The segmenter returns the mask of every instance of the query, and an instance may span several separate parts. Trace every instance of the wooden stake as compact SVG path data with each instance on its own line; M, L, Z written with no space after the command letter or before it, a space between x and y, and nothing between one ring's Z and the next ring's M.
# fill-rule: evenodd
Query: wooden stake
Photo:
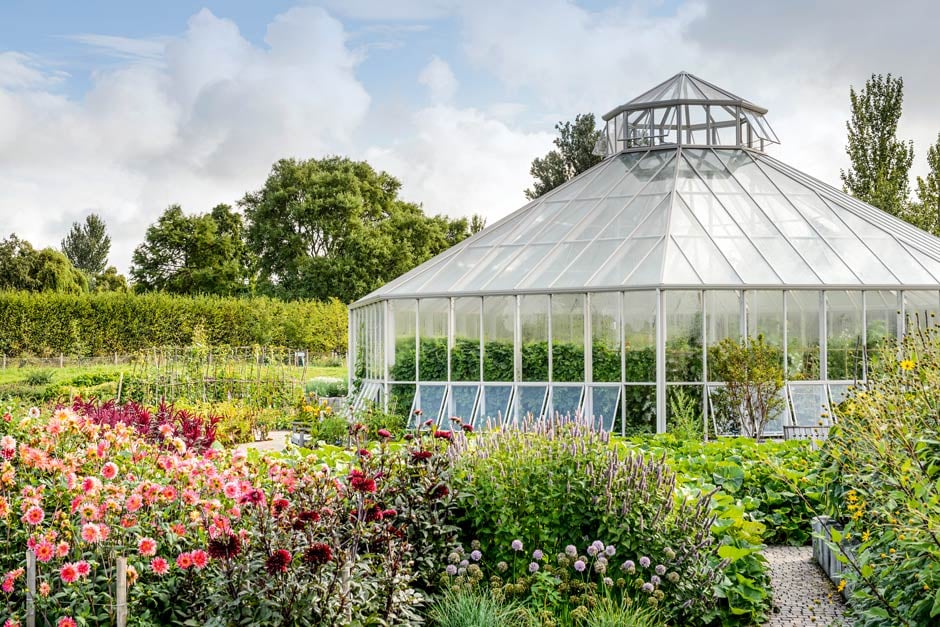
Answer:
M36 623L35 610L36 580L36 558L35 553L31 550L26 550L27 572L27 588L26 611L26 627L35 627Z
M127 600L127 561L126 557L117 557L117 564L116 589L116 623L117 627L126 627L128 615Z

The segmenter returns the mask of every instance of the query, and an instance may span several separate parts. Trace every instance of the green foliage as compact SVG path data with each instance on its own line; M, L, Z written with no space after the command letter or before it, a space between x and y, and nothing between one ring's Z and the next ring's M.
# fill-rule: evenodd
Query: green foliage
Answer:
M61 245L62 251L74 266L88 276L93 276L104 273L111 244L104 221L97 214L93 213L86 217L84 225L78 222L73 223L69 232L62 241Z
M508 601L498 598L491 590L449 589L429 607L428 616L431 625L439 627L492 627L500 625L517 625L523 627L532 623L528 614L517 601Z
M400 182L389 174L375 171L369 164L338 157L301 161L287 159L276 162L262 189L247 194L239 203L248 221L247 240L252 252L257 256L261 287L272 294L295 298L338 298L348 304L467 237L481 221L451 220L443 216L427 217L419 206L398 199Z
M628 625L632 627L659 627L663 625L652 608L645 608L629 602L626 598L618 604L608 598L602 598L598 604L593 607L584 622L586 627L623 627Z
M105 271L93 277L94 292L127 292L129 288L127 282L126 277L118 273L117 269L113 266L109 266Z
M308 381L305 386L305 392L308 394L313 394L319 397L345 397L348 392L347 380L343 379L320 377Z
M535 180L532 188L525 191L527 199L536 199L600 162L602 157L592 153L601 133L597 128L593 113L577 115L573 123L569 121L556 123L555 129L560 134L554 141L556 149L552 150L543 157L534 159L529 172Z
M0 351L9 355L32 354L42 356L65 354L92 355L126 354L153 347L190 345L197 329L203 329L207 342L213 345L245 346L254 344L302 347L313 353L345 352L347 315L345 306L338 302L297 301L288 303L267 298L186 297L163 294L138 295L119 293L83 294L79 295L18 292L0 292Z
M147 229L145 240L134 252L131 272L137 292L162 291L177 294L194 294L239 295L251 292L252 261L244 240L244 228L241 216L233 212L228 205L220 204L209 213L186 216L179 205L173 205L166 209L157 222Z
M902 111L903 93L903 78L888 76L872 75L860 92L850 87L851 120L847 122L848 140L846 148L851 164L850 170L841 172L842 183L846 192L895 216L902 216L908 199L909 189L908 175L913 159L913 142L903 142L897 139L897 128Z
M813 473L820 459L820 453L812 449L810 442L804 440L756 442L750 438L723 438L705 443L689 440L671 433L649 438L634 438L629 440L630 445L656 456L665 456L668 464L678 474L680 484L707 491L718 488L733 501L747 519L765 525L762 540L768 544L806 545L810 538L810 521L823 501L822 489Z
M851 586L850 611L854 626L935 624L940 613L940 551L936 529L940 528L940 385L940 332L934 327L915 329L895 348L894 358L886 357L872 366L868 381L852 391L834 411L836 422L825 445L820 483L826 487L827 511L843 530L833 536L833 549L846 566L843 575Z
M25 376L24 381L29 385L34 386L45 385L51 382L53 377L53 371L46 369L44 370L35 370L30 372Z
M675 388L669 399L670 411L667 425L670 433L681 441L697 441L703 438L703 426L700 396L691 394L685 388Z
M513 429L477 435L467 447L458 450L454 481L460 505L456 518L467 542L475 539L488 559L510 563L519 558L511 543L520 539L524 546L540 549L551 556L569 545L582 546L584 538L599 538L616 547L618 559L639 561L643 556L677 571L681 583L673 586L661 605L669 617L689 621L711 609L712 599L700 591L709 588L722 573L712 540L707 495L682 500L675 492L675 478L671 471L650 456L634 455L609 446L607 440L583 422L571 421L554 425L548 422L535 423L530 431Z
M782 359L778 348L767 343L762 335L740 341L730 338L726 338L709 349L709 365L713 380L724 381L724 385L713 397L713 401L721 412L734 417L742 434L760 440L765 426L782 408L785 401L779 394L783 387L783 376Z
M0 290L23 290L33 292L55 292L71 294L77 294L87 291L88 287L87 279L83 273L74 267L65 255L50 248L36 250L27 242L12 235L5 240L0 241Z
M927 160L929 169L926 177L917 176L917 195L919 202L911 205L904 218L916 226L934 235L940 235L940 136L939 134L936 143L928 148Z

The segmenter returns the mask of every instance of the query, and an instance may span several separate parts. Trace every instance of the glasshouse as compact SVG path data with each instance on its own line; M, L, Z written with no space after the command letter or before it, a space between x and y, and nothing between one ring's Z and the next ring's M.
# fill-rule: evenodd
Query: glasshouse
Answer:
M940 240L779 161L764 151L779 142L761 107L685 72L679 74L603 116L606 126L595 150L604 161L350 306L350 375L359 403L376 403L392 411L444 422L455 415L478 426L536 416L583 412L612 430L628 433L666 430L678 398L692 398L699 416L721 433L710 398L723 385L709 369L710 350L724 338L762 337L779 350L786 402L764 433L781 433L786 425L815 426L826 422L826 407L841 399L850 384L865 377L868 364L884 341L897 338L906 323L929 320L940 305Z

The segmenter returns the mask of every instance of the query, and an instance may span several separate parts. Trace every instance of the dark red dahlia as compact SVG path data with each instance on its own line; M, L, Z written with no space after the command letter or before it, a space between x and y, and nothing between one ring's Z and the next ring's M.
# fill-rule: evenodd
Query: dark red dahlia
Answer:
M303 554L303 561L307 564L313 566L319 566L332 561L333 557L331 548L328 544L322 543L315 543L306 548Z
M366 493L374 493L376 490L376 484L374 479L366 475L357 469L354 469L349 476L349 481L350 485L354 490Z
M418 451L413 451L412 456L413 460L420 462L425 461L432 457L432 452L425 450L420 450Z
M264 492L259 489L250 489L239 498L239 504L260 505L265 502Z
M238 537L234 535L229 535L210 540L208 544L207 551L210 557L214 559L233 559L241 552L241 543Z
M277 549L266 559L265 567L268 573L273 574L282 573L287 571L291 561L292 557L290 552L284 549Z
M274 516L279 516L289 507L289 503L286 499L282 498L278 498L273 501L272 506Z
M431 490L431 497L434 499L443 499L449 495L449 490L447 486L443 484L440 484Z
M470 424L462 424L461 427L464 432L468 433L472 433L474 430L473 426Z
M387 439L391 437L391 432L384 428L377 431L377 435L383 438Z
M358 452L359 455L366 458L371 457L372 453L367 449L363 448L360 448Z
M446 430L436 430L434 433L434 437L440 439L452 440L453 435L452 431Z

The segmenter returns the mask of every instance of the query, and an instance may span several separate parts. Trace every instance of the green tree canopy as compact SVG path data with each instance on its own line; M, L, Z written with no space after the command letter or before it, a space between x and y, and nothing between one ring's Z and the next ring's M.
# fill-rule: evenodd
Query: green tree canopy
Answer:
M529 173L535 178L532 188L525 191L526 197L532 199L539 197L550 191L603 160L601 156L595 155L593 151L601 133L596 127L595 116L591 113L586 114L578 114L573 122L559 122L555 127L559 135L554 141L556 149L549 152L543 157L534 159Z
M221 204L204 214L185 215L179 205L171 205L147 231L145 240L133 253L131 274L137 291L163 291L180 294L238 295L250 291L251 261L244 239L243 218L229 206Z
M108 266L104 271L94 277L94 292L128 292L128 284L125 276L118 273L117 269L113 266Z
M480 218L451 220L443 216L427 217L419 206L398 199L399 181L387 173L374 170L368 163L340 157L300 160L287 159L276 162L262 189L248 194L239 202L248 221L247 238L249 246L258 259L259 285L271 294L287 298L337 298L348 304L460 241L483 222Z
M902 111L903 93L903 78L873 74L859 93L850 87L851 119L847 122L848 140L846 148L851 164L851 169L841 172L844 190L857 198L896 216L903 216L909 197L909 172L913 159L913 146L911 142L903 142L897 138L897 128Z
M918 203L912 206L908 219L918 227L940 237L940 136L939 134L936 143L929 148L927 156L929 171L926 177L917 177L917 191Z
M84 272L90 277L102 273L105 269L111 244L104 221L97 214L93 213L87 216L84 224L77 222L73 223L71 229L61 243L62 251L75 267Z
M80 293L88 290L88 282L83 273L74 267L65 255L51 248L36 251L29 242L19 239L15 234L0 242L0 290L24 290L37 292L48 291L67 293Z

